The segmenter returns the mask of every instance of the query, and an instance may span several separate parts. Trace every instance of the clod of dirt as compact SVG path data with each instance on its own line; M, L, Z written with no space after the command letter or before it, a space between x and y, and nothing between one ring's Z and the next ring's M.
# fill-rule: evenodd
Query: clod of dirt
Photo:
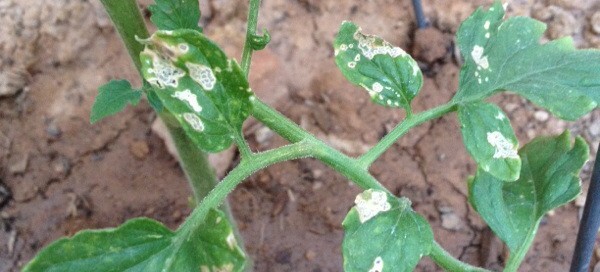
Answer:
M304 256L307 261L312 261L316 256L316 252L315 252L311 250L308 250L306 251Z
M600 34L600 11L597 11L592 15L590 19L591 28L595 34Z
M60 175L65 176L69 174L72 166L71 162L68 158L63 156L58 156L60 157L55 158L52 164L52 167L55 172L56 173Z
M131 141L129 148L130 152L135 158L139 160L143 160L147 157L150 152L150 150L149 146L147 142L143 140L136 140L132 142Z
M77 217L81 215L88 217L92 214L92 208L90 202L84 197L71 192L66 194L69 200L66 210L67 215L70 217Z
M13 156L9 162L8 170L12 175L22 174L26 171L28 164L29 158L29 154L25 153L26 154L20 154Z
M11 193L8 187L4 184L2 180L0 180L0 209L3 208L10 199L12 194Z
M574 36L581 32L580 29L581 26L573 14L560 7L556 6L550 6L546 7L542 7L534 12L533 15L535 18L545 22L548 24L548 29L547 33L548 37L552 39L556 39L567 36Z
M450 46L450 42L444 35L441 31L437 29L432 27L422 29L418 29L415 33L415 38L413 48L413 56L418 60L423 61L427 63L432 63L443 58L447 53Z
M481 239L480 264L484 267L492 269L495 271L501 270L502 264L502 257L504 249L504 245L500 239L495 235L489 227L486 227L481 234Z
M0 74L0 97L11 96L15 94L26 86L28 74L24 71L18 70L9 71L11 70L1 73Z

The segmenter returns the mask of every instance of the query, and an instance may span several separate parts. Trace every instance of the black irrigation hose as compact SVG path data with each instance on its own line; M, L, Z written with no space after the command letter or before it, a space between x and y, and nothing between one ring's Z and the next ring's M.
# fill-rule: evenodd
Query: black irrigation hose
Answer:
M421 2L421 0L412 0L414 10L417 22L417 25L419 29L426 28L428 25L428 23L423 13Z
M570 272L588 272L591 258L595 244L596 238L600 224L600 144L597 150L591 181L590 183L578 234L574 253L571 265Z

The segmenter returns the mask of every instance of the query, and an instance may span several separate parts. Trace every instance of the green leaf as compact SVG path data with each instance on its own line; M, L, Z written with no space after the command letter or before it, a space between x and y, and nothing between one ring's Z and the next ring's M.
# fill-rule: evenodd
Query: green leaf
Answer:
M126 80L111 80L111 81L100 87L99 92L92 107L90 117L90 122L93 124L108 116L113 115L123 110L128 104L137 105L141 98L142 93L140 90L132 89L131 84Z
M205 222L189 237L183 237L177 232L173 232L157 221L145 218L131 219L116 229L92 230L84 230L69 238L63 238L53 243L41 251L22 271L26 272L42 271L46 272L59 271L92 271L96 272L129 271L151 272L156 271L242 271L245 260L242 250L238 247L232 231L231 225L221 211L211 210L208 215Z
M469 201L491 228L508 246L511 252L511 259L515 259L515 263L520 263L531 244L543 215L549 211L567 203L575 198L581 191L579 172L588 158L588 146L582 138L577 137L572 148L570 142L570 134L566 132L559 136L536 138L521 149L519 153L523 163L519 179L514 182L504 182L479 169L477 175L469 181Z
M518 179L521 166L521 160L517 154L518 146L518 141L508 119L501 109L495 105L479 102L460 106L458 112L463 140L465 146L480 168L497 178L504 181L514 181Z
M347 79L353 84L361 86L366 89L374 102L381 105L392 107L401 107L410 112L410 104L413 98L417 95L423 84L423 77L417 63L399 47L395 47L381 38L363 34L358 26L350 22L344 22L341 26L340 30L335 39L334 43L336 64Z
M358 195L355 201L356 205L349 212L343 222L345 233L342 248L344 260L344 271L350 272L355 271L376 271L380 272L389 271L399 272L404 271L413 271L421 257L430 253L433 241L433 232L426 220L412 210L410 201L405 198L396 198L382 191L370 189Z
M226 149L232 144L233 138L241 129L243 123L250 113L251 108L250 99L253 94L241 69L235 61L227 58L225 54L220 48L201 33L191 30L179 30L175 31L158 31L148 39L141 41L147 46L140 56L142 61L142 71L146 80L155 87L155 92L162 103L177 119L191 139L204 150L210 152L216 152Z
M458 45L465 61L460 74L459 90L453 100L460 103L468 101L482 100L498 91L506 90L514 92L528 99L537 105L566 120L575 120L597 107L600 102L600 51L595 49L585 50L576 50L571 38L563 38L543 44L538 43L546 28L545 24L530 18L516 17L503 20L504 12L501 3L497 2L487 12L480 8L462 23L457 34Z
M202 32L202 28L198 26L198 24L200 17L200 13L198 0L155 0L156 4L148 7L148 8L152 14L150 20L161 30L167 30L190 29L196 30Z

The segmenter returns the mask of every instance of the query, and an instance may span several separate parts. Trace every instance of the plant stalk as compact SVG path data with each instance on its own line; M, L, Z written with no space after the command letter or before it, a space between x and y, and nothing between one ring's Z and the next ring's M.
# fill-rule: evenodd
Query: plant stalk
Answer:
M399 124L379 142L359 158L359 163L363 168L368 169L372 163L384 153L388 149L401 137L414 127L419 125L425 122L442 116L457 109L456 105L452 103L448 103L426 111L408 116L404 121Z
M247 23L247 29L244 46L243 50L241 63L241 67L247 79L248 78L250 67L253 50L251 43L251 39L256 35L257 24L258 20L258 15L260 4L260 0L250 0L249 5Z
M456 271L467 272L492 272L488 270L470 265L459 260L455 258L449 253L441 247L438 243L434 241L431 252L429 256L431 258L441 267L447 271L458 272Z
M141 71L141 62L139 58L139 53L143 50L144 46L135 40L136 36L140 38L147 38L149 34L136 1L134 0L100 0L119 34L141 78L143 78Z

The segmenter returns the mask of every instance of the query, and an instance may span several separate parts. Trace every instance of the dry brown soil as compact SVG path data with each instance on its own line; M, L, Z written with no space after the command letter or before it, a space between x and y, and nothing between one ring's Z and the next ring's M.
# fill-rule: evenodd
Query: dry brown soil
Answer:
M94 125L88 124L89 112L98 86L113 78L125 78L139 84L128 57L97 0L0 0L0 116L0 271L16 271L43 247L61 236L73 234L81 229L114 227L133 217L144 216L156 219L175 229L190 211L188 204L189 189L176 160L168 153L164 143L150 128L156 117L146 102ZM450 99L457 86L458 60L455 54L453 36L459 24L477 5L491 1L441 0L424 0L425 11L433 29L416 33L410 1L381 0L361 1L317 0L264 0L259 25L269 30L273 39L265 50L255 54L250 82L257 95L319 137L350 155L358 155L374 144L404 117L402 111L385 109L371 103L364 92L346 82L334 65L332 40L342 20L354 20L368 33L377 34L417 55L426 77L423 89L414 103L415 110L420 111L441 104ZM308 159L284 163L257 173L237 189L229 198L256 271L341 271L341 222L359 190L344 178L314 160ZM506 252L466 202L466 179L475 169L462 144L456 115L452 114L416 128L397 143L372 166L372 173L393 192L411 198L414 208L428 219L434 229L436 239L452 254L469 263L499 270ZM571 34L579 47L600 47L600 1L522 0L512 2L509 8L510 15L531 15L549 24L548 39ZM566 271L570 261L582 199L576 203L557 209L543 221L531 251L527 256L521 271ZM509 114L519 138L523 143L535 136L558 133L567 128L597 147L600 140L600 112L596 111L577 123L562 122L515 96L504 95L494 98ZM201 2L205 32L234 56L240 56L245 23L246 1L210 0ZM254 150L263 150L285 144L283 140L251 119L246 125L246 134ZM222 157L218 167L224 172L237 163L237 153L230 152L233 158ZM424 259L416 271L439 271L430 260ZM584 188L589 178L589 164L583 174ZM145 0L141 5L145 8L151 0Z

